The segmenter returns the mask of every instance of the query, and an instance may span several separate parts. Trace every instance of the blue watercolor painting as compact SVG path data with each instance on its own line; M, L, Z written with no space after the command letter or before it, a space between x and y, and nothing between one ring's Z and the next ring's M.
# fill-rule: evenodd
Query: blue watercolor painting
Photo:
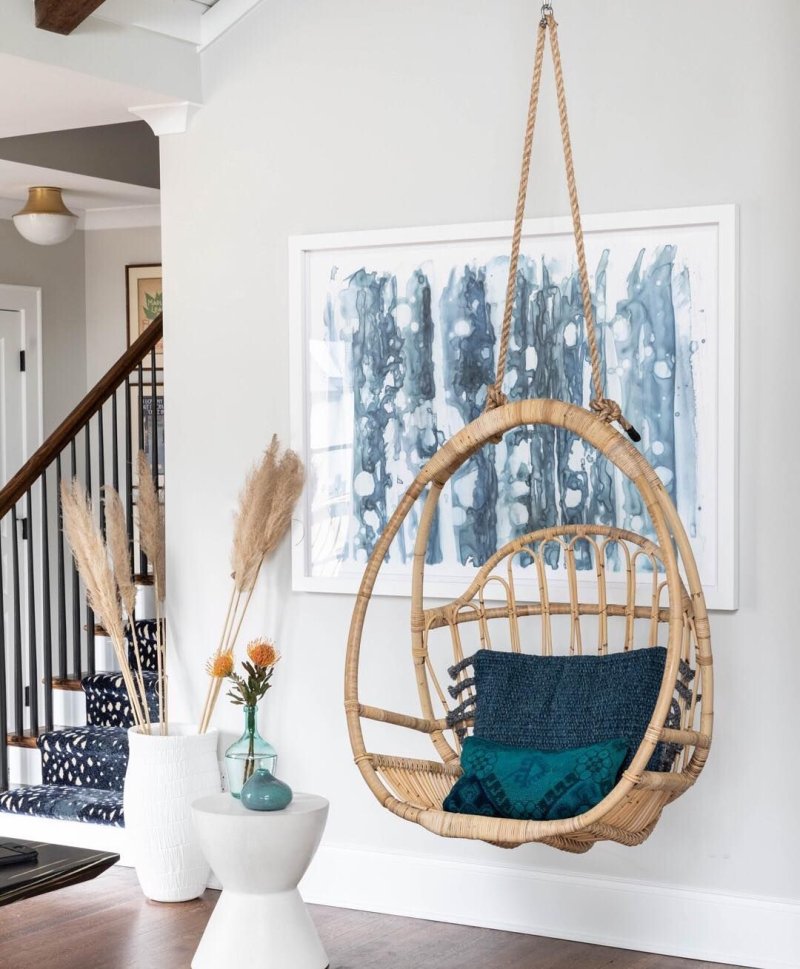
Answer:
M313 534L310 566L321 575L337 575L362 568L406 487L446 439L481 414L494 373L508 261L502 239L463 243L406 245L314 253L307 317L310 359L308 429ZM641 451L656 470L679 509L690 538L703 533L704 501L712 489L698 456L710 432L699 418L702 380L713 364L707 342L714 267L709 241L681 227L664 233L625 231L588 239L593 297L608 394L616 398L642 436ZM500 546L518 536L554 524L589 522L620 526L655 538L637 490L602 456L568 431L546 427L522 427L511 430L498 445L487 445L457 471L443 494L428 549L428 565L444 575L478 567ZM520 262L505 385L509 399L556 398L586 406L590 396L590 372L580 291L569 236L526 240ZM386 565L402 575L410 562L418 518L411 514L392 545ZM587 549L576 546L579 568L591 568ZM559 569L559 548L550 546L548 565Z

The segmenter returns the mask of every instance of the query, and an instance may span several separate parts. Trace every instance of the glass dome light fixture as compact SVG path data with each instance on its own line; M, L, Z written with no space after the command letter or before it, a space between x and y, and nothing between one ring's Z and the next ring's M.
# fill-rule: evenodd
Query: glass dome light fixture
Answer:
M79 218L65 206L62 196L62 189L55 187L37 186L28 188L28 198L24 208L13 216L13 222L18 232L27 240L38 245L54 245L66 241L74 232Z

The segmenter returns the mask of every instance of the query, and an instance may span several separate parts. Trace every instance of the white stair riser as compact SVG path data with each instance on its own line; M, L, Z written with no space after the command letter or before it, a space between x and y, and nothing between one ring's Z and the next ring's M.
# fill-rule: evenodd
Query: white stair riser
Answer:
M33 785L42 783L41 757L38 748L27 748L11 746L8 749L9 773L9 782L13 785Z
M95 670L102 671L116 672L120 670L120 665L112 641L109 637L101 635L95 635Z
M53 723L59 726L86 726L86 713L85 696L82 690L58 690L53 690Z
M154 619L156 614L154 588L152 585L137 585L136 599L136 603L135 607L137 620L148 619Z

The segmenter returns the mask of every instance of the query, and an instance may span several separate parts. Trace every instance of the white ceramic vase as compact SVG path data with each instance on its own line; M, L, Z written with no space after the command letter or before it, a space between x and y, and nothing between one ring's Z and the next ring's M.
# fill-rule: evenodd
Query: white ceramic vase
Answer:
M217 731L199 734L195 725L170 724L168 736L161 736L158 725L153 725L151 735L144 734L141 727L131 727L128 732L130 754L124 789L124 809L127 838L141 888L147 898L161 902L181 902L199 897L206 888L210 869L198 845L192 824L191 803L198 798L221 791L221 780L217 756Z

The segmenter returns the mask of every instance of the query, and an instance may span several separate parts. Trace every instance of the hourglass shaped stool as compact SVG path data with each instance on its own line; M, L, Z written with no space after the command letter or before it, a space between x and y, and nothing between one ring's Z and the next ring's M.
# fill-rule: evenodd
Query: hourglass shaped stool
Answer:
M326 969L328 960L313 923L297 888L318 847L328 815L329 801L316 795L296 794L288 807L281 811L259 812L246 809L228 793L206 796L192 804L193 822L203 854L224 888L191 964L192 969L228 969L245 945L248 969Z

